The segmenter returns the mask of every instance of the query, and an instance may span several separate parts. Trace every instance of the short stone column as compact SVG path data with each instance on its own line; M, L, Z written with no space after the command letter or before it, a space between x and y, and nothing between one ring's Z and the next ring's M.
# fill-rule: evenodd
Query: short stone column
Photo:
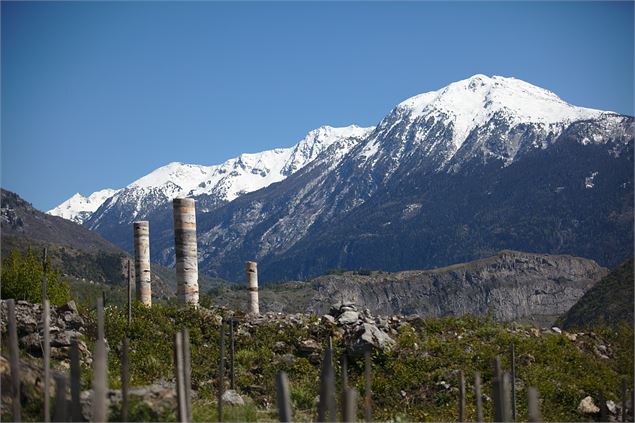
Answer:
M249 308L248 313L258 315L259 313L258 281L257 267L257 263L253 261L248 261L245 263L246 275L248 284L249 296Z
M195 203L193 198L175 198L173 202L175 245L177 289L177 303L180 305L192 305L197 307L199 302L198 269L196 230Z
M135 265L136 299L149 308L152 304L151 295L151 280L150 257L149 232L149 221L139 221L133 223L134 237Z

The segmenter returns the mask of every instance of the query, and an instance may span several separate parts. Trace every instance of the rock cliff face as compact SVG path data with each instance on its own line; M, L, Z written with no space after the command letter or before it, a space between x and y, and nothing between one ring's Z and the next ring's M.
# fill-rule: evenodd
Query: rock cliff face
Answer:
M325 276L317 279L316 292L312 299L311 309L316 312L326 311L335 297L361 304L378 314L418 314L428 316L459 315L468 314L480 315L491 312L497 320L510 320L539 315L550 315L565 312L597 281L607 274L607 270L590 260L568 256L552 256L512 252L502 252L498 256L461 265L428 271L409 271L371 277L357 276Z
M422 271L409 271L394 273L375 272L367 276L349 273L319 277L313 280L302 295L298 295L292 302L276 299L274 303L277 309L284 304L284 310L302 309L320 314L328 313L331 304L339 302L350 302L369 309L372 313L380 315L411 314L430 316L461 315L465 314L482 315L491 313L496 320L512 320L557 315L566 311L582 297L587 290L609 272L592 260L568 256L556 256L507 251L503 251L497 256L444 268ZM268 309L268 304L261 304L261 308Z

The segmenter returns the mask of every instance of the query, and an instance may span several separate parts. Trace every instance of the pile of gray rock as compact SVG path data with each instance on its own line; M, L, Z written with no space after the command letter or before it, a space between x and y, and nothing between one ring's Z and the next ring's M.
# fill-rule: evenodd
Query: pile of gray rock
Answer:
M68 367L69 363L69 352L72 339L77 340L80 358L83 363L88 364L92 362L91 354L82 336L85 329L85 322L79 314L76 304L72 300L67 303L58 307L50 306L50 332L51 358L60 361L62 366ZM42 311L42 305L38 303L32 304L26 301L18 300L15 307L19 341L20 347L33 357L42 357L43 334ZM6 301L2 300L0 304L0 327L3 337L7 331L8 311Z
M354 303L350 302L342 302L332 306L327 314L322 317L322 322L336 325L343 330L343 339L349 353L353 355L363 354L366 350L373 349L377 349L383 351L388 351L395 345L395 341L390 337L389 332L397 333L390 323L399 323L400 319L373 317L368 309L360 311Z
M396 343L392 337L398 334L398 329L405 324L410 322L413 318L404 316L373 317L368 309L361 310L352 302L343 301L332 306L327 314L323 315L320 320L316 321L312 319L311 315L302 313L292 314L269 312L254 316L244 316L237 331L240 336L250 336L260 325L276 323L281 330L288 326L300 326L312 332L316 332L322 328L329 328L335 337L343 339L349 354L354 355L362 354L369 349L377 349L383 351L389 351ZM304 339L295 347L299 355L308 357L311 362L319 361L322 348L314 339ZM291 352L281 350L280 354Z

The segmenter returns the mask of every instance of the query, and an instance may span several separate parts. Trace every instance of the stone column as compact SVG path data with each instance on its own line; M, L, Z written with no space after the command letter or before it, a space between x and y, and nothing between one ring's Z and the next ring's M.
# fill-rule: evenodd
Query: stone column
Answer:
M151 281L150 258L149 233L149 221L140 221L133 224L134 232L135 267L136 299L149 308L152 304L151 295Z
M248 283L249 297L249 308L248 312L252 314L258 315L259 313L258 285L257 263L252 261L247 261L245 264L246 274Z
M189 304L197 307L199 299L197 250L196 231L195 202L192 198L175 198L173 203L175 245L177 287L177 303L182 306Z

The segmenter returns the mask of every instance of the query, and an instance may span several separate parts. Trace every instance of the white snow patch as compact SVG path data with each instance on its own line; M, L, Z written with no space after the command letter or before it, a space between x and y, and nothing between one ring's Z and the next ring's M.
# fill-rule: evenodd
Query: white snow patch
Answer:
M79 193L77 193L56 207L46 212L51 215L58 216L82 224L85 216L97 210L104 202L118 191L118 190L108 188L93 193L88 196L84 196Z
M586 189L590 189L594 187L594 179L599 173L597 170L590 175L591 176L585 177L585 187Z

